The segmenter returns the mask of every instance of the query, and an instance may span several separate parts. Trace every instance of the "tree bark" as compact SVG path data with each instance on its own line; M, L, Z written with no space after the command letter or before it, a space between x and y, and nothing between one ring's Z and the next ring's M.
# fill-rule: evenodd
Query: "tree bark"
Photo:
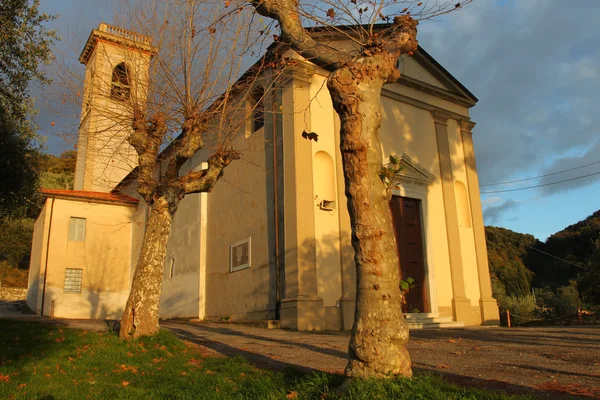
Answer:
M381 117L381 106L380 99L382 86L389 79L390 65L386 57L373 56L363 58L333 72L328 83L334 106L340 117L340 143L344 172L346 193L352 229L352 244L355 251L355 260L357 272L357 282L355 315L349 348L349 359L345 375L352 377L392 376L397 375L412 376L410 356L406 348L409 332L401 311L402 295L399 287L400 283L399 263L389 205L389 193L379 175L383 160L379 136Z
M152 206L135 272L129 297L121 319L120 330L120 339L126 339L137 338L143 336L153 335L159 332L159 305L163 279L163 267L166 254L167 243L171 229L173 208L165 198L161 196Z

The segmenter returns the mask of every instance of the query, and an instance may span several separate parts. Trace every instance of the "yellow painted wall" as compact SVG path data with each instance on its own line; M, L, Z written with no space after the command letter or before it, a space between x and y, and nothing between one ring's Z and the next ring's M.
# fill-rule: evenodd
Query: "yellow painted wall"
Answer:
M206 278L206 318L218 318L228 316L234 319L258 319L273 318L275 282L274 269L269 266L269 254L267 230L267 185L271 184L272 176L265 168L264 127L244 139L238 134L237 148L242 150L242 159L234 162L226 168L223 177L211 192L207 194L207 241ZM229 272L229 253L230 245L251 236L251 267L234 272Z
M171 232L169 239L163 272L163 290L161 296L159 312L161 318L184 317L198 318L199 312L200 234L201 229L200 216L200 200L201 194L192 194L185 197L180 203L173 220Z
M136 206L94 203L83 201L55 199L50 236L50 250L48 256L48 272L44 305L44 315L51 315L52 305L54 301L54 316L65 318L86 318L93 319L120 318L129 292L129 270L131 258L131 219ZM63 293L65 268L82 268L82 293ZM69 221L70 217L86 218L86 236L84 241L68 241ZM49 198L47 205L52 202Z

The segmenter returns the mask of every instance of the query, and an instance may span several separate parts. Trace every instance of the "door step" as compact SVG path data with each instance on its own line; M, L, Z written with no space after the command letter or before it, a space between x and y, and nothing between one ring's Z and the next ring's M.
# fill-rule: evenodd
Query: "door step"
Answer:
M453 321L452 317L440 317L438 313L406 313L404 316L409 329L425 329L448 328L464 328L465 323L461 321Z

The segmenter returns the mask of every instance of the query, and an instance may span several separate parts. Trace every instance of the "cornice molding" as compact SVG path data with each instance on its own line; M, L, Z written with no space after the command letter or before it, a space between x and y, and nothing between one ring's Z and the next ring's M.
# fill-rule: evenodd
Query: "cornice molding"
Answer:
M148 53L152 56L158 52L158 49L152 45L150 37L132 32L103 23L100 23L98 29L92 30L82 51L78 60L83 64L87 64L95 48L98 41L104 41L127 47L139 51Z
M447 113L436 110L435 109L432 113L434 120L435 124L441 124L447 126L447 122L449 118L450 120L451 115Z
M304 83L309 84L312 82L312 77L315 73L317 67L313 64L305 61L298 61L294 60L290 65L286 66L281 79L281 84L284 85L288 83L292 80L296 80Z
M466 133L471 134L473 133L472 130L475 127L476 123L472 121L468 120L461 119L459 122L460 128L462 133Z

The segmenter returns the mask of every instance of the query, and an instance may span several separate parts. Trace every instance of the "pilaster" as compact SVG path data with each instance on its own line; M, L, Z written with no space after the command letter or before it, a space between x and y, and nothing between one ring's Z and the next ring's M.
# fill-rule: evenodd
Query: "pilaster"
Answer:
M311 142L301 137L304 130L310 131L310 83L315 69L310 64L301 62L289 67L282 84L282 106L284 169L284 190L285 202L284 206L285 276L285 293L281 303L281 326L297 330L325 329L325 311L322 300L317 294L316 253L313 197L312 166L313 160Z
M473 227L473 231L476 254L479 287L481 295L479 300L482 324L493 325L499 324L499 314L497 302L492 296L492 292L485 234L477 171L472 137L472 133L475 123L469 120L460 120L460 126L462 139L470 202Z
M444 113L432 111L437 141L440 170L447 234L453 295L452 301L454 318L457 321L469 321L472 319L470 301L466 296L465 286L458 217L451 159L451 152L449 142L447 127L447 122L450 116Z

